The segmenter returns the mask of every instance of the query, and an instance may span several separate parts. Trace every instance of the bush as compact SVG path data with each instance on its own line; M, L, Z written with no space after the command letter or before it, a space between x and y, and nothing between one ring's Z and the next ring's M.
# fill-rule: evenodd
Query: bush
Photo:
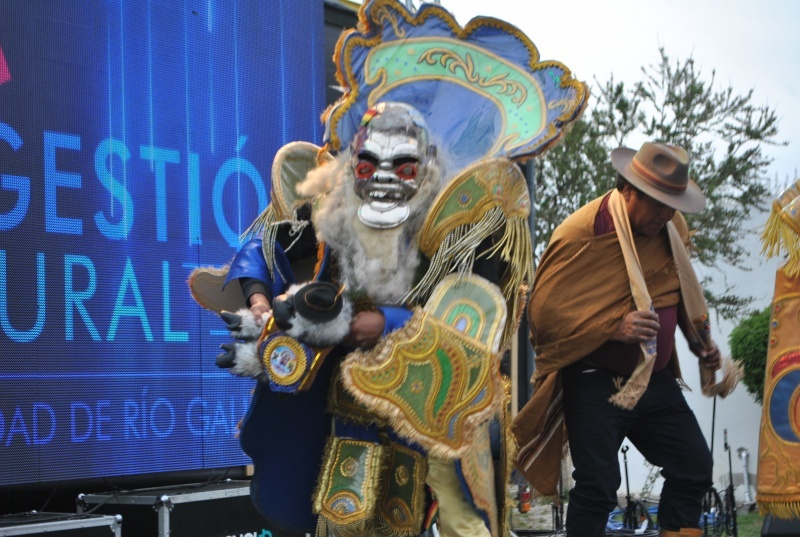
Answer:
M762 402L766 363L768 351L769 327L772 307L770 306L760 312L754 312L733 329L729 338L729 343L733 359L741 364L743 368L743 376L742 380L747 390L760 405Z

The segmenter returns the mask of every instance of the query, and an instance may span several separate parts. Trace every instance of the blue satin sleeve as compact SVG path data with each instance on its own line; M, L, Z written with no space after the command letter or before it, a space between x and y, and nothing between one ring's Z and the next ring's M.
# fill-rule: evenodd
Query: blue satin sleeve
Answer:
M228 274L224 285L239 278L254 278L263 282L273 295L268 297L271 300L285 291L295 280L289 261L282 247L276 242L275 247L275 257L277 272L274 279L269 275L263 253L261 239L252 239L243 245L234 258L229 267Z
M400 307L379 307L378 309L383 313L385 320L385 325L383 333L384 337L393 331L402 327L413 315L412 311L406 308Z

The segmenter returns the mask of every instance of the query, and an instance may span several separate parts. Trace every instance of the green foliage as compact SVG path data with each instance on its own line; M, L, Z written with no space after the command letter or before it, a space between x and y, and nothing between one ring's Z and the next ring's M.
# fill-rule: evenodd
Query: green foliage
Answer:
M604 144L602 133L598 132L596 123L582 119L575 122L560 144L550 149L536 165L535 253L538 257L543 251L554 229L576 209L614 187L616 176L609 157L609 147Z
M708 201L706 211L686 216L691 230L697 230L693 238L699 262L721 274L721 266L742 267L749 253L741 244L748 230L742 224L754 209L761 209L770 191L769 166L773 160L764 154L764 146L785 144L776 139L778 117L772 108L753 105L751 91L739 95L731 88L716 89L714 70L706 81L692 58L673 63L662 48L659 63L642 69L643 80L629 87L611 77L606 83L597 83L589 111L581 121L576 122L561 144L547 152L536 165L535 217L536 255L540 256L553 230L566 216L586 202L613 188L617 174L610 164L609 151L615 147L628 146L637 149L645 139L683 146L692 156L692 176L705 193ZM723 318L731 319L744 315L753 297L738 295L733 288L725 284L725 291L716 294L706 293L709 304Z
M733 360L739 362L743 368L743 376L742 381L748 391L758 403L762 403L766 363L767 360L771 310L771 306L760 312L753 313L734 328L731 332L729 339L729 343Z

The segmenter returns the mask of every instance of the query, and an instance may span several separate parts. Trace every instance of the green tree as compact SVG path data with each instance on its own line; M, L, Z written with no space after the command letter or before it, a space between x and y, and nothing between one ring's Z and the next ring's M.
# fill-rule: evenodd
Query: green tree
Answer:
M760 312L755 312L741 321L730 333L729 342L732 358L742 365L743 373L742 381L748 391L754 398L757 403L761 404L763 400L763 391L768 350L769 329L771 306Z
M771 184L768 173L772 159L763 152L766 146L779 145L777 117L774 108L754 105L752 90L740 95L731 88L716 89L715 72L706 80L692 58L682 61L672 62L662 47L659 63L642 68L642 80L630 86L614 80L613 75L604 83L597 82L590 110L566 134L562 143L549 151L536 163L535 220L536 256L541 254L553 230L565 217L584 203L612 188L616 181L616 171L610 166L609 151L624 144L637 149L643 138L678 145L687 149L692 156L692 176L707 195L707 210L694 215L686 215L690 229L694 230L695 257L704 265L715 268L725 284L723 293L705 294L710 306L725 318L736 318L746 313L753 297L741 296L725 281L720 266L743 267L748 254L741 242L747 231L741 224L749 217L753 209L763 209Z
M535 254L538 258L544 250L554 229L577 208L613 188L616 181L615 171L611 165L608 146L602 133L598 131L598 125L590 119L581 119L575 122L560 144L550 149L542 159L536 163L535 214Z

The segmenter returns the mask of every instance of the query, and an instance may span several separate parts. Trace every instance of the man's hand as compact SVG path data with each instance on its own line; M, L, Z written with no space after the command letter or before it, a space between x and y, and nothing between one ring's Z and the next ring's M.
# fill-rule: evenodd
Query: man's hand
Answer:
M658 316L655 312L647 310L648 311L634 311L627 314L620 324L615 332L609 339L614 341L618 341L631 344L645 342L656 338L660 326L658 320Z
M374 347L382 336L385 325L385 319L383 314L379 311L364 311L355 315L352 320L350 326L350 332L345 341L346 344L355 347L368 349Z
M696 341L689 341L689 349L700 359L702 364L704 367L713 371L720 369L721 365L721 353L715 342L710 341L710 345L706 350L700 342Z
M272 309L268 297L262 293L254 293L249 297L250 305L249 309L255 318L257 326L262 326L265 318L265 313L269 313Z

